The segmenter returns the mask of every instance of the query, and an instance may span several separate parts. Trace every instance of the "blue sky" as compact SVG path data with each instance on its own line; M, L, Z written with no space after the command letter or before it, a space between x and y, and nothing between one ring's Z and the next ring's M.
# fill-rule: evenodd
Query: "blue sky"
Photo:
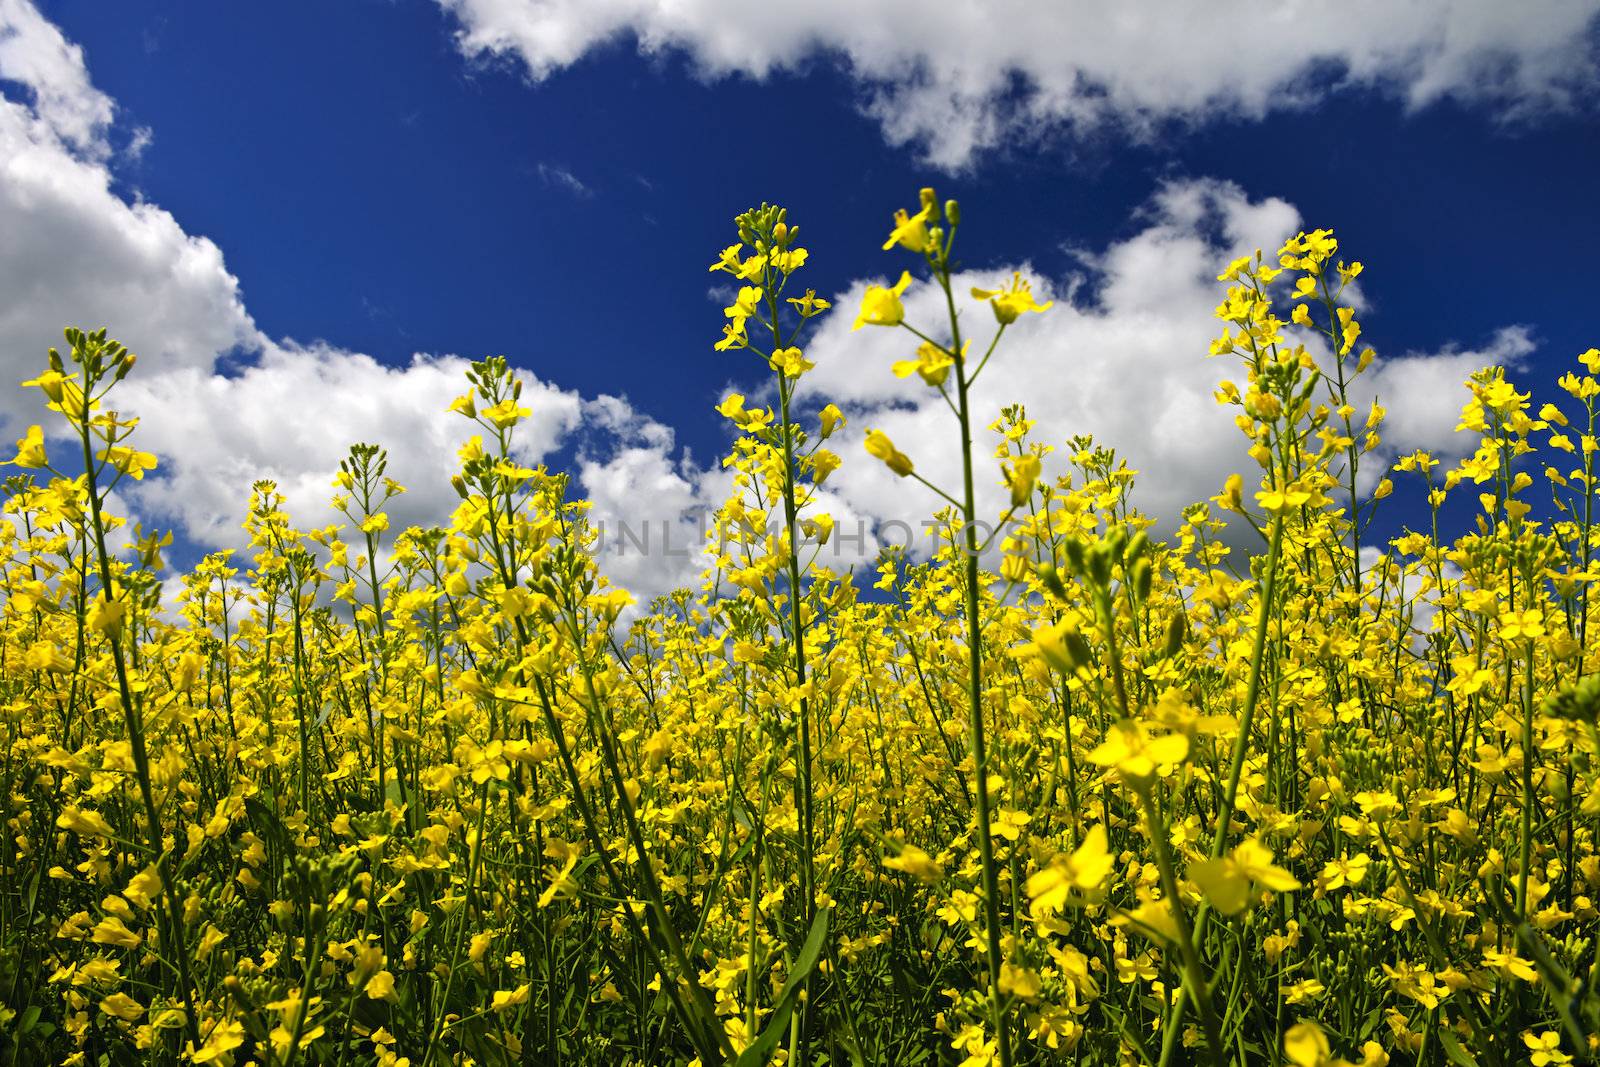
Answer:
M624 452L684 493L683 507L715 499L715 456L729 434L712 407L730 384L756 390L765 370L710 349L722 319L705 266L729 238L731 216L761 199L787 204L814 256L806 283L831 296L907 265L877 250L890 212L930 182L964 202L964 260L979 271L1024 264L1060 297L1072 290L1081 352L1040 335L1013 387L1082 373L1113 384L1119 364L1113 342L1151 318L1155 335L1199 341L1180 358L1203 364L1204 336L1176 310L1191 293L1163 274L1149 299L1101 305L1103 289L1139 289L1137 270L1161 271L1193 238L1215 253L1278 222L1335 228L1349 254L1367 263L1365 337L1391 360L1462 350L1517 361L1528 379L1545 380L1600 337L1592 312L1600 218L1592 194L1600 157L1594 74L1600 36L1592 11L1577 3L1532 4L1512 40L1486 4L1437 4L1438 24L1384 28L1308 53L1281 78L1265 43L1212 83L1203 65L1171 87L1143 88L1130 50L1128 89L1114 78L1066 104L1044 102L1028 57L983 39L962 79L994 79L958 109L956 127L978 113L977 150L941 148L939 111L945 55L912 39L888 47L818 23L789 50L740 58L738 33L766 43L771 26L718 27L748 7L689 4L681 26L651 3L622 4L621 26L586 24L581 4L545 4L543 44L518 38L535 5L497 0L221 5L2 2L0 23L52 22L86 75L72 91L106 100L111 112L63 162L104 173L112 200L165 213L185 239L212 243L223 263L201 309L231 308L163 362L199 376L144 398L153 413L201 380L234 378L263 359L262 344L317 349L324 363L358 355L403 371L415 355L504 355L568 400L544 450L626 493ZM271 441L251 439L222 470L173 464L168 487L140 503L200 547L227 540L220 502L201 515L183 504L205 478L238 477L252 455L310 495L318 465L274 458ZM896 408L878 339L832 331L826 351L875 383L857 389L842 372L822 376L869 420ZM1 86L11 106L44 114L40 78L14 49ZM1450 361L1396 367L1391 387L1448 388L1463 375ZM841 510L873 518L877 471L841 483ZM284 434L332 439L296 425L279 388L273 425ZM1217 490L1191 477L1160 500L1197 499ZM1419 59L1393 59L1391 37L1411 32ZM1064 64L1073 62L1071 18L1095 18L1088 4L1062 24ZM1151 39L1144 51L1188 47L1181 33ZM38 357L6 352L6 371L27 370ZM214 383L214 395L245 403L249 392ZM1180 204L1180 190L1206 200L1197 215ZM90 322L105 286L82 294ZM1078 81L1093 80L1095 56L1085 54ZM1234 210L1262 216L1227 230ZM157 264L151 291L176 275ZM1071 429L1071 405L1050 425Z

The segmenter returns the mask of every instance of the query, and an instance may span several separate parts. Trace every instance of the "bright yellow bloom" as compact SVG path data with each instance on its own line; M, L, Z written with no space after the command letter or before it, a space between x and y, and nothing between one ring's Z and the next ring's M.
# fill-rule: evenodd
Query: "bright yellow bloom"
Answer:
M528 1001L531 987L527 984L522 984L514 990L497 990L492 994L490 1009L498 1013L507 1011Z
M904 872L925 883L932 884L943 878L944 874L942 867L926 851L913 845L904 845L897 855L885 858L884 866L890 869Z
M1007 475L1007 483L1010 489L1012 508L1018 508L1025 504L1030 497L1041 471L1042 465L1038 456L1030 454L1017 457Z
M1511 611L1503 613L1499 616L1499 636L1506 641L1521 639L1533 640L1544 636L1545 630L1542 610L1531 608L1521 611Z
M142 480L146 471L156 469L157 457L153 454L119 446L114 446L100 453L100 458L107 461L117 472L130 476L136 480Z
M1287 870L1272 864L1273 852L1254 838L1248 838L1233 849L1230 855L1190 864L1189 876L1218 910L1225 915L1236 915L1248 907L1252 886L1278 892L1285 892L1301 888L1300 884Z
M814 367L814 362L804 359L801 348L789 347L775 351L769 359L769 367L787 378L795 379Z
M367 981L363 990L365 996L370 999L379 1000L395 1000L395 982L393 974L385 968L373 974Z
M928 205L913 215L909 215L902 209L895 212L895 225L890 235L881 248L886 251L899 245L913 252L922 253L927 250L929 237L928 224L930 220L932 205Z
M1153 737L1148 734L1143 724L1134 720L1123 720L1111 726L1103 742L1089 753L1089 759L1096 765L1113 769L1126 781L1135 785L1147 782L1158 775L1165 777L1186 759L1189 751L1189 738L1182 733L1170 733Z
M83 810L69 806L56 818L56 826L86 836L97 836L110 839L115 837L115 833L107 821L97 812L90 810Z
M929 342L924 342L918 346L916 360L896 361L891 368L896 377L905 378L914 373L919 375L927 385L938 387L943 384L955 362L944 348Z
M1015 272L1009 287L990 289L972 288L971 293L974 299L989 301L997 321L1004 326L1016 321L1024 312L1043 312L1053 306L1053 300L1038 305L1033 296L1030 283L1022 279L1020 272Z
M823 408L819 415L820 433L822 439L826 440L834 433L836 429L845 424L845 419L839 408L831 403Z
M743 286L739 291L733 304L724 308L724 315L732 321L732 328L742 333L746 319L756 316L764 291L761 287L751 286Z
M1098 824L1089 830L1080 846L1069 855L1058 855L1050 864L1027 879L1026 890L1036 915L1048 915L1057 912L1075 895L1090 895L1098 892L1110 876L1115 860L1109 851L1107 834L1103 824Z
M893 287L869 286L863 297L860 311L852 326L852 330L859 329L862 325L897 326L904 320L904 308L900 298L911 282L911 275L904 271Z
M119 992L103 998L99 1003L100 1010L105 1013L130 1022L140 1018L145 1012L145 1008L126 994Z
M481 415L494 424L497 428L506 429L532 414L531 409L519 406L514 398L509 397L484 410Z
M1322 1029L1315 1022L1301 1021L1284 1033L1284 1054L1288 1062L1298 1067L1329 1067L1334 1063L1330 1044Z
M1531 1053L1530 1060L1532 1067L1545 1067L1569 1064L1573 1062L1572 1057L1560 1049L1561 1037L1557 1031L1545 1031L1539 1034L1530 1031L1522 1033L1522 1040Z
M897 450L889 437L881 431L869 429L865 441L865 447L868 453L884 462L895 474L904 477L912 473L914 469L911 459Z
M42 429L39 425L31 425L17 444L18 454L13 460L7 461L8 465L13 465L26 468L45 468L48 464Z
M203 1046L192 1054L192 1062L199 1064L211 1063L230 1058L232 1052L244 1044L246 1033L243 1025L239 1021L231 1019L227 1020L218 1019L212 1021L208 1027L203 1023L201 1030Z

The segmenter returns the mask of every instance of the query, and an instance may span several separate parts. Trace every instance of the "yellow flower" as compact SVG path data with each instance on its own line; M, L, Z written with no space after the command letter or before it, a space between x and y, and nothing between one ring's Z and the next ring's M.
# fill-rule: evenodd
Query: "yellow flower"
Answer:
M1342 855L1339 859L1327 862L1318 880L1318 890L1325 892L1360 884L1365 878L1370 862L1370 857L1364 852L1352 858Z
M1512 611L1502 613L1499 617L1499 636L1504 640L1515 640L1521 638L1532 640L1544 636L1545 630L1542 612L1535 607L1520 612Z
M56 819L57 828L70 830L82 836L96 836L110 838L115 836L113 829L99 813L91 810L81 810L75 807L67 807Z
M100 453L100 458L107 461L117 472L130 476L136 480L142 480L145 472L156 468L157 458L153 454L119 446L114 446Z
M396 1000L394 975L387 968L378 971L369 978L364 987L364 994L367 998L377 1000Z
M152 863L130 880L122 895L131 902L142 909L149 909L154 901L163 892L163 885L157 866Z
M889 437L881 431L869 429L865 442L865 448L870 454L884 462L896 474L904 478L915 470L911 459L897 450Z
M503 429L510 427L531 414L531 409L519 406L513 397L508 397L498 403L484 410L481 414L498 428Z
M530 987L527 983L519 986L514 990L498 990L493 993L490 1008L496 1012L504 1012L527 1002L529 998Z
M721 271L738 274L741 268L740 254L743 248L742 244L736 243L725 248L721 253L717 261L710 265L707 272L717 272Z
M202 1047L194 1052L191 1058L193 1063L200 1064L209 1063L231 1058L229 1054L244 1044L246 1034L243 1024L235 1020L225 1020L217 1019L210 1022L209 1028L203 1023L201 1030L204 1041Z
M904 872L925 883L931 884L940 880L944 874L942 867L925 851L915 846L905 844L897 855L885 858L884 866L890 869Z
M1331 1047L1324 1032L1315 1022L1303 1021L1290 1028L1284 1035L1284 1053L1287 1060L1296 1067L1329 1067L1333 1062Z
M121 599L109 600L102 596L96 596L88 612L87 623L91 628L104 634L112 640L119 639L126 616L127 602Z
M745 321L755 315L765 291L760 287L744 286L739 291L733 304L724 308L724 313L732 322L732 328L742 333Z
M797 347L789 347L775 351L769 359L769 366L787 378L797 378L814 367L814 363L803 358L802 350Z
M1034 300L1030 283L1022 279L1020 272L1015 272L1010 286L988 290L975 287L970 291L974 299L990 301L993 311L998 322L1003 325L1011 324L1025 312L1043 312L1053 306L1053 300L1040 305Z
M990 831L991 835L1013 841L1017 840L1026 826L1031 821L1031 817L1028 813L1007 809L1002 809L997 814L997 819L990 824Z
M840 427L845 424L845 419L840 409L835 405L831 403L823 408L819 415L821 439L826 440Z
M16 457L6 464L27 468L44 468L49 464L45 448L42 428L38 425L31 425L23 437L17 441L18 452Z
M902 209L895 212L895 226L882 248L887 251L897 244L913 252L922 253L927 250L929 236L927 223L930 221L932 205L928 205L914 215L909 215Z
M1030 497L1041 471L1041 462L1038 456L1030 454L1018 457L1006 477L1010 490L1012 508L1017 508L1025 504Z
M1531 962L1520 957L1515 951L1504 952L1487 949L1483 951L1483 966L1499 973L1503 977L1519 979L1533 984L1538 981L1538 975Z
M1572 1063L1572 1057L1560 1049L1561 1038L1557 1031L1545 1031L1537 1035L1530 1031L1522 1033L1522 1040L1531 1053L1530 1060L1533 1067L1547 1067L1547 1065L1563 1065Z
M1272 864L1273 852L1254 838L1248 838L1235 847L1230 855L1190 864L1189 876L1218 910L1225 915L1234 915L1244 910L1249 902L1252 884L1276 892L1283 892L1301 888L1301 884L1286 870Z
M1089 753L1089 760L1099 766L1112 768L1126 781L1135 785L1145 783L1158 775L1165 777L1188 757L1189 738L1179 732L1150 737L1142 723L1132 720L1122 720L1111 727L1102 743Z
M904 272L893 287L869 286L863 297L860 311L851 328L855 330L866 324L885 326L899 325L904 320L904 308L900 298L911 282L910 272Z
M1098 824L1089 830L1080 846L1069 855L1057 855L1050 864L1027 879L1026 889L1034 911L1037 915L1048 915L1059 911L1074 894L1093 894L1100 890L1111 873L1115 861L1108 848L1107 834L1103 824Z
M946 379L954 361L943 347L929 342L924 342L918 346L916 360L897 361L892 366L892 371L898 378L905 378L916 372L929 386L941 386Z
M99 1003L100 1010L105 1013L130 1022L139 1018L145 1013L145 1008L126 994L119 992L103 998Z
M1055 669L1069 675L1088 665L1091 659L1091 652L1087 643L1082 636L1076 621L1070 618L1064 618L1055 623L1035 630L1031 634L1031 649Z
M49 370L35 378L26 380L21 383L23 387L30 387L37 386L44 392L51 404L58 405L62 403L65 395L65 385L77 375L65 376L55 370Z
M803 318L809 318L819 314L831 307L831 303L824 299L817 297L814 290L808 289L804 296L796 298L788 298L787 302L795 306Z
M130 949L137 948L141 941L140 935L128 929L121 918L115 915L108 915L95 925L91 932L91 940L95 943Z

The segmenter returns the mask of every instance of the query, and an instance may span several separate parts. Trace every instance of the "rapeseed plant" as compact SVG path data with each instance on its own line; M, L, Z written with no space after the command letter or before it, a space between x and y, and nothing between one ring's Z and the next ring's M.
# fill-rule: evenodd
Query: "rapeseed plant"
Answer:
M717 351L764 362L766 404L729 395L731 494L714 515L701 582L638 608L594 567L596 533L563 474L518 461L517 434L537 417L503 358L476 362L451 410L471 423L447 526L395 530L386 509L400 492L378 444L353 445L331 489L342 524L300 530L272 482L249 487L246 552L213 554L174 577L161 557L171 537L124 528L111 493L159 466L110 402L136 359L104 332L73 331L35 379L59 432L32 425L19 440L0 521L0 717L6 834L0 854L0 1052L12 1064L1000 1064L1555 1064L1593 1062L1599 1049L1599 686L1588 647L1600 351L1586 351L1557 384L1572 401L1538 407L1497 367L1473 375L1460 422L1477 446L1458 464L1413 452L1382 473L1384 408L1356 409L1354 381L1373 363L1348 287L1362 271L1322 229L1231 263L1221 274L1218 403L1234 412L1246 468L1159 531L1133 504L1134 470L1092 438L1040 443L1023 406L979 412L971 390L1019 317L1050 312L1024 278L958 293L953 253L961 206L923 189L916 212L897 211L883 251L913 259L892 285L869 287L853 323L902 331L906 358L877 370L948 401L962 481L943 487L927 472L951 468L866 427L865 459L924 485L938 510L931 558L885 552L870 590L821 562L836 524L823 505L845 414L801 402L808 332L830 305L793 281L809 258L782 208L748 210L712 268L735 283ZM1378 541L1375 509L1410 492L1427 527ZM905 293L935 288L939 323L908 322ZM1446 536L1447 503L1470 486L1471 529ZM980 511L985 481L1004 493L1000 515ZM1540 451L1551 504L1530 496Z

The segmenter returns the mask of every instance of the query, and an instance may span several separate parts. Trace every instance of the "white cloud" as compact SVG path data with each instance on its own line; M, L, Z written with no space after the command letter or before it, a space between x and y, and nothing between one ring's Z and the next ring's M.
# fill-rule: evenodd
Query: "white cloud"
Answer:
M1596 0L1550 0L1532 5L1485 0L1358 0L1336 5L1299 0L1267 5L1241 0L1197 4L1182 0L1113 5L1096 0L993 0L987 3L927 3L922 0L815 0L802 4L697 0L438 0L459 21L458 46L470 57L515 57L535 81L550 76L610 41L631 39L645 55L684 54L708 77L800 70L820 57L841 59L863 92L863 106L893 144L915 143L932 163L958 169L984 148L1021 141L1061 127L1082 130L1112 121L1144 135L1164 121L1200 121L1218 115L1261 116L1273 110L1302 107L1343 88L1377 89L1416 109L1445 97L1494 107L1504 116L1573 106L1597 84L1589 32L1600 5Z
M0 0L0 78L26 86L32 98L33 110L39 121L57 138L88 156L104 156L109 150L102 138L116 111L112 100L92 86L80 47L68 41L28 0Z
M540 163L537 168L537 174L546 185L559 189L579 199L587 199L594 196L593 190L568 169L550 164Z
M125 201L112 190L108 130L114 108L89 82L79 49L21 0L0 0L0 76L28 87L32 104L0 98L0 245L0 378L10 387L43 369L46 348L61 345L63 325L108 326L141 357L141 373L159 373L178 368L209 368L220 351L258 344L258 335L215 243L186 233L169 213L149 203ZM9 387L0 390L0 421L37 417L33 398Z
M332 481L350 445L361 441L379 444L389 452L388 475L409 489L388 506L394 527L444 522L457 500L448 480L458 467L456 452L477 426L446 409L451 399L466 390L467 359L417 356L406 367L387 367L370 357L321 345L306 347L270 344L257 362L230 376L191 368L147 377L136 373L119 387L118 403L141 418L140 445L162 457L163 478L150 480L137 494L141 506L154 517L175 523L191 538L204 545L241 547L246 541L240 528L250 484L263 478L276 481L292 520L304 527L344 521L331 510ZM578 421L579 397L524 375L523 403L536 413L519 429L518 455L534 464L553 452Z
M1046 473L1065 471L1065 441L1084 433L1117 450L1139 473L1134 498L1147 513L1171 523L1187 504L1216 494L1228 474L1251 467L1231 409L1217 406L1212 392L1222 378L1243 379L1235 357L1206 358L1207 344L1220 330L1213 312L1223 290L1215 278L1221 264L1259 248L1270 252L1301 227L1297 210L1279 198L1252 201L1232 183L1202 180L1167 184L1145 210L1145 229L1099 254L1084 257L1089 273L1045 315L1027 315L1011 328L973 391L977 455L986 456L995 439L983 430L1007 404L1022 402L1036 425L1033 438L1057 446ZM918 472L947 489L961 484L955 421L937 392L891 374L890 363L908 357L914 341L903 331L871 327L851 332L851 316L865 281L838 297L840 312L826 320L807 350L818 368L801 381L807 398L841 402L852 421L838 448L847 462L830 483L847 503L876 518L916 524L939 502L928 490L865 456L861 443L867 428L883 429L916 464ZM1525 329L1504 329L1481 349L1378 360L1353 393L1364 405L1377 395L1389 410L1385 455L1421 447L1459 455L1454 425L1466 393L1460 386L1471 371L1488 363L1514 362L1533 349ZM988 309L963 295L974 284L990 287L1014 269L1008 265L989 271L969 271L956 279L974 349L981 351L995 328ZM942 293L927 283L914 286L904 297L908 321L933 331L946 321ZM1005 507L998 464L986 458L980 464L980 493L991 516Z

